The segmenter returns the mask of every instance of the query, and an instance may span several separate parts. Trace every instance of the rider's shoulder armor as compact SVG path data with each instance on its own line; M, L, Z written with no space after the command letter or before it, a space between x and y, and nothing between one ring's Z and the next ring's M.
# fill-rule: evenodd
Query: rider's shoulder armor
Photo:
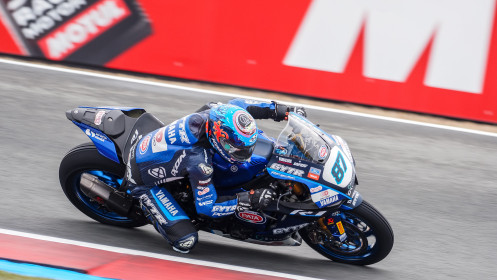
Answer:
M206 117L198 113L194 113L177 120L165 126L155 130L142 137L137 146L136 147L136 156L137 162L156 161L160 158L160 161L164 161L169 155L172 159L172 154L181 149L189 149L199 141L205 134L205 129Z

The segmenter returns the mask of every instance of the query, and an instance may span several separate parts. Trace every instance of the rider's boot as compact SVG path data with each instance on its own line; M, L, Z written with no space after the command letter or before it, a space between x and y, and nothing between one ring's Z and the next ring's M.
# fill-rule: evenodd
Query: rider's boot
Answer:
M187 215L180 207L169 192L163 188L155 187L142 193L138 196L142 210L146 216L159 233L168 241L175 251L182 253L188 253L196 244L198 240L198 233Z

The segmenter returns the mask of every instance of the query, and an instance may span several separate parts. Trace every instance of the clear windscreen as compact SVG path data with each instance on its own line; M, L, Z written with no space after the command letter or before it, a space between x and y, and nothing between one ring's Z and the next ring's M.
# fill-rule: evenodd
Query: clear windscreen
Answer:
M275 152L280 155L286 156L317 163L324 164L329 154L331 147L319 134L322 134L316 126L304 118L293 113L292 112L289 116L287 125L278 137Z

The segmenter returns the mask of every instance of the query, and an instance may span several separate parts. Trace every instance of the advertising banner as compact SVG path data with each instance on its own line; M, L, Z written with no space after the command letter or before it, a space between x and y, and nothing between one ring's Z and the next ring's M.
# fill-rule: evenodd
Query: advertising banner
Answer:
M488 122L497 123L497 69L496 0L348 0L274 0L270 1L192 0L0 0L0 52L4 53L104 66L110 68L277 91L293 94Z

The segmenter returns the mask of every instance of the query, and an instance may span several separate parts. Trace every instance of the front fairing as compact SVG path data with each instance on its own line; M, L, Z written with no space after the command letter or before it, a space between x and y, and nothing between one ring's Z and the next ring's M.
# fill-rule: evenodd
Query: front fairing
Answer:
M345 141L339 137L328 134L300 115L290 113L287 125L278 137L275 151L268 165L268 173L272 176L279 179L296 181L304 184L309 188L312 199L318 207L326 207L344 199L350 200L355 188L356 174L354 160Z

